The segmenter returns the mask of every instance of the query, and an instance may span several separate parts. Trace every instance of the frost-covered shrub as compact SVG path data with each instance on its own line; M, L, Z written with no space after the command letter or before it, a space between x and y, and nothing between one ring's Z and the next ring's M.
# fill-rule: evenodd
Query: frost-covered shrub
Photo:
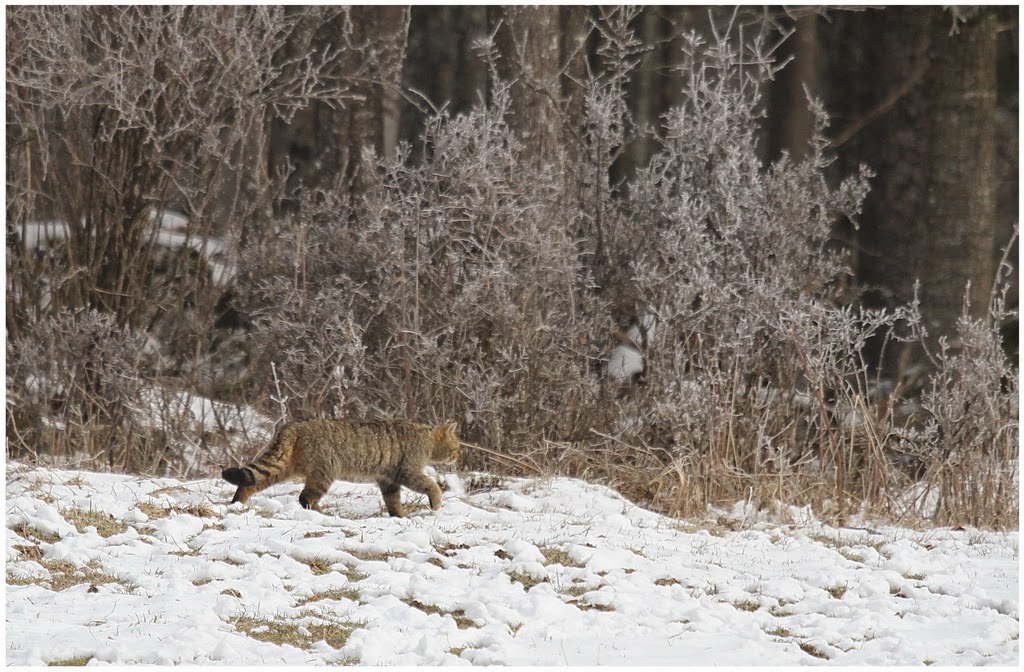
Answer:
M825 112L813 106L818 121L807 157L797 163L785 157L766 168L758 153L758 126L761 114L760 86L776 69L762 35L745 43L726 33L707 42L693 33L685 37L680 66L684 78L683 103L665 116L654 157L625 187L605 232L618 294L634 300L633 313L654 315L658 329L644 342L645 385L623 404L616 433L625 445L645 446L636 453L650 476L684 473L703 481L702 489L685 485L677 495L682 509L707 504L707 498L742 498L763 473L787 469L804 458L837 460L837 440L830 426L838 395L863 391L865 367L858 359L859 344L887 319L838 307L838 292L845 269L843 254L831 242L832 227L842 217L854 218L867 191L866 171L834 188L826 181ZM596 94L589 99L596 114L594 129L627 127L628 123L609 123L607 115L618 114Z
M509 98L502 94L490 106L453 119L441 114L426 130L424 156L414 160L403 147L396 157L380 160L361 201L342 208L342 194L322 195L320 204L308 206L301 235L292 232L272 236L246 263L260 279L249 295L258 307L253 335L294 396L300 388L307 397L329 373L324 362L314 363L330 339L317 340L324 318L359 326L351 342L360 344L359 380L354 380L348 393L364 412L462 422L462 436L500 448L529 446L539 434L585 435L598 390L587 366L600 345L592 338L594 301L583 301L588 282L559 207L556 176L541 168L530 168L505 118ZM312 398L307 409L336 416L337 410ZM288 358L301 354L306 373L299 374Z
M142 467L154 457L138 450L137 444L146 440L135 413L141 409L144 383L140 376L145 364L145 354L149 349L146 337L119 326L109 314L90 310L78 312L64 311L39 321L25 337L7 344L7 406L8 450L15 456L42 454L70 456L79 453L101 458L109 466Z
M897 428L894 434L899 450L918 461L921 482L899 501L907 512L953 525L1014 526L1019 510L1019 479L1018 444L1019 440L1018 373L1010 364L1003 349L999 325L1009 316L1002 298L996 298L986 320L972 318L966 303L954 339L939 336L932 351L915 303L905 313L912 338L918 342L929 358L932 372L919 399L920 421L914 425Z
M352 240L338 214L337 203L331 199L317 204L305 199L299 212L280 227L251 241L241 260L253 280L240 287L235 301L252 321L247 339L252 345L247 377L249 389L258 397L271 395L285 410L273 409L280 419L302 419L324 415L343 417L366 414L366 396L358 388L363 383L365 315L359 310L366 306L365 292L346 274L353 254Z

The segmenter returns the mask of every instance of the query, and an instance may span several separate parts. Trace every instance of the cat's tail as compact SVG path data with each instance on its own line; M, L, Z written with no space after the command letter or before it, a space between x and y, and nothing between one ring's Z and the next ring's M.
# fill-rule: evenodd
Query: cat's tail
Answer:
M266 487L285 478L294 471L294 456L297 429L293 427L285 427L278 434L267 449L252 462L241 467L226 468L222 470L222 477L231 484L241 487L249 487L259 484Z
M250 486L255 484L256 480L251 468L227 468L222 471L222 477L231 484L238 486Z

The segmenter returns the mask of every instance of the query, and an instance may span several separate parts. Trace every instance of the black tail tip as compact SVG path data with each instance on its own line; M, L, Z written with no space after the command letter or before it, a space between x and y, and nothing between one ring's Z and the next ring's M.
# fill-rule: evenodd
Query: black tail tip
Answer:
M247 469L233 468L227 468L222 471L222 477L231 484L239 486L247 486L252 485L256 482L251 472Z

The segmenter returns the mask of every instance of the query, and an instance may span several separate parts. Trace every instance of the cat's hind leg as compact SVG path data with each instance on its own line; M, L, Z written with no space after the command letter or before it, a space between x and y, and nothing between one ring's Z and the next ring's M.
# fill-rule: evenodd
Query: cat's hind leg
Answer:
M300 505L304 508L321 512L320 503L321 498L326 494L330 487L331 481L323 481L319 479L308 478L299 496Z
M403 512L401 504L400 489L400 485L389 480L378 480L377 482L383 496L386 508L390 516L397 517L403 517Z

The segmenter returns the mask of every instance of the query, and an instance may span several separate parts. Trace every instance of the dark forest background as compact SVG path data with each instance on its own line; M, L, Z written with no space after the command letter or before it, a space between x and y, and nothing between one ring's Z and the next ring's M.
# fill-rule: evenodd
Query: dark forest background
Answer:
M460 420L463 438L480 446L466 466L523 473L567 473L609 482L639 501L682 515L741 498L799 504L842 517L863 506L886 515L998 526L1015 525L1017 433L1018 7L839 7L380 7L13 7L7 9L7 357L7 451L22 460L75 456L112 469L201 473L254 453L263 435L241 420L247 407L275 420L400 414L426 421ZM218 401L214 418L194 414L198 399Z

